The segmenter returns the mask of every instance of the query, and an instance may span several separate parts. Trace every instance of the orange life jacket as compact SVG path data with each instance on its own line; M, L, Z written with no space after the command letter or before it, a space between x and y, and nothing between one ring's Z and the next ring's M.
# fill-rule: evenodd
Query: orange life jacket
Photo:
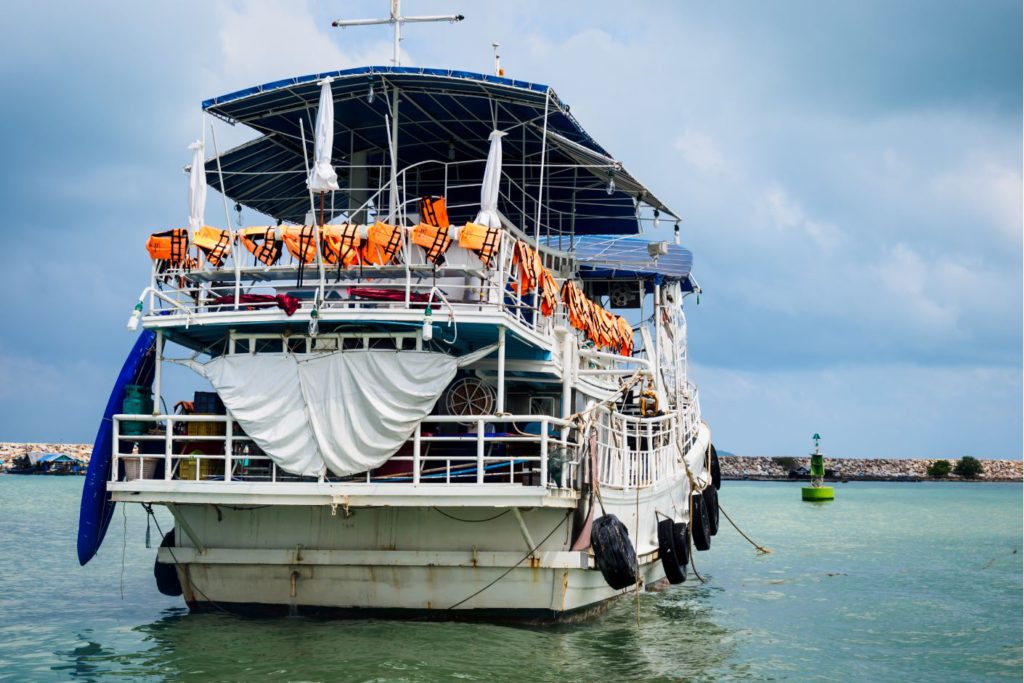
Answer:
M616 316L599 305L594 303L596 313L599 344L602 348L608 349L617 348L616 343L619 334L616 320Z
M390 263L402 244L402 230L378 221L368 228L367 243L362 246L361 253L363 262L374 265L384 266Z
M512 264L518 267L518 281L513 287L521 296L531 292L537 287L542 272L545 272L540 255L531 247L518 239L513 247Z
M619 337L618 342L619 346L618 350L621 355L628 356L632 356L634 345L634 336L632 328L623 316L616 316L616 323L619 330Z
M320 227L322 252L322 257L325 263L348 267L358 262L359 257L358 248L362 241L357 224L344 224L342 225L325 225Z
M430 226L445 228L450 226L449 218L447 212L445 198L442 196L427 196L420 199L420 211L422 218L422 222Z
M459 233L459 246L473 251L479 256L485 267L489 268L500 243L501 229L487 227L472 223L466 223Z
M448 225L438 226L425 223L421 223L412 230L412 239L413 243L425 249L427 258L431 263L440 264L442 257L451 244Z
M148 238L146 246L148 253L153 260L165 261L169 264L180 264L187 257L189 240L187 229L174 229L169 231L153 234Z
M210 264L215 267L220 267L223 263L224 259L230 251L230 233L225 230L221 230L208 226L202 226L195 234L193 242L203 253Z
M276 236L276 229L270 225L261 227L248 227L239 232L238 239L249 252L253 254L256 260L268 266L276 265L281 255L281 243Z
M563 285L561 292L561 298L566 307L566 311L568 315L570 324L575 330L586 331L589 323L589 312L588 301L577 283L571 280L566 280Z
M542 315L549 317L553 314L558 303L558 288L554 278L549 271L545 269L542 273L539 290L541 299L540 303L540 307Z
M289 226L284 228L282 236L285 245L289 253L301 264L308 264L313 262L316 256L315 227L311 226Z

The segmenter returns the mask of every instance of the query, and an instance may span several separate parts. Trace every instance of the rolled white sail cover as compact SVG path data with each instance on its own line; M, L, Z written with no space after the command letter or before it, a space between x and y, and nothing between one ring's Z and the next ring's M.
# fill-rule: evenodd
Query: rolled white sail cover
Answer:
M332 159L334 114L333 97L331 86L332 79L328 77L323 80L316 121L314 161L308 181L309 188L315 192L325 192L339 189L336 173L332 165Z
M497 212L502 168L502 145L501 138L507 134L497 130L493 130L489 137L490 144L481 189L481 207L474 223L491 228L501 228L501 223Z
M409 439L418 423L429 414L443 391L454 378L459 366L478 360L494 350L488 347L460 359L443 353L412 351L351 351L329 354L241 354L224 356L193 368L209 379L238 424L280 468L295 475L318 476L325 468L340 476L366 472L382 465Z
M387 352L375 351L356 351L311 358L299 361L299 378L310 424L326 466L331 472L342 476L364 472L378 467L391 457L412 435L417 424L430 413L441 394L454 378L458 367L458 359L441 353L406 351Z
M295 356L278 354L239 354L223 356L203 365L193 363L192 367L209 380L234 418L250 438L283 470L301 476L319 476L324 470L324 463L308 420L298 375L298 366Z
M189 227L194 231L198 230L204 224L204 218L207 188L205 173L204 144L197 140L189 145L189 149L193 150L193 154L189 177Z

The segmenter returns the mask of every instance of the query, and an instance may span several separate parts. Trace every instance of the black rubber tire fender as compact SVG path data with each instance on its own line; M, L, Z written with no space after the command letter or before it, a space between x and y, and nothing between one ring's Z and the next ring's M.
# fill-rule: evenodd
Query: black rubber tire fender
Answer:
M705 551L710 549L711 543L710 521L705 499L702 493L694 491L691 495L691 514L690 527L694 547L699 551Z
M710 460L711 478L713 487L717 490L721 488L721 473L719 457L713 444L710 444L710 451L711 453Z
M635 585L637 581L637 556L629 537L627 528L615 515L607 514L593 521L591 543L597 566L608 585L617 590Z
M165 595L174 597L181 596L183 592L177 572L176 567L174 563L165 563L155 559L153 572L157 587L160 593ZM164 537L159 547L175 547L175 530L171 529Z
M678 584L685 581L685 564L681 566L678 558L674 536L674 521L669 518L662 518L658 523L657 528L659 548L659 555L666 578L672 584Z
M703 490L703 495L708 514L710 533L713 536L717 534L719 529L720 514L718 500L718 493L714 487L708 487Z
M680 522L674 524L673 531L673 538L676 549L676 557L680 565L683 569L685 581L686 568L689 563L690 547L689 529L688 524Z

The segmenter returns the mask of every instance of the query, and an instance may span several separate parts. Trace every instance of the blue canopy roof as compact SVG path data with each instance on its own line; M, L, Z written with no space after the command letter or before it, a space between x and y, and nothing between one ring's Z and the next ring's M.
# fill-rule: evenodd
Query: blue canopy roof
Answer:
M432 160L465 162L447 167L428 163L417 170L411 191L421 195L443 193L447 172L449 212L454 223L469 220L476 214L489 134L494 129L510 131L503 141L504 170L513 183L498 208L516 223L532 225L536 213L537 165L541 156L545 112L547 116L546 191L541 221L545 232L568 234L639 234L638 201L671 216L672 212L630 174L578 124L565 103L546 85L462 71L406 67L366 67L288 78L204 101L203 108L215 116L252 127L264 135L221 155L226 194L234 200L273 217L290 222L301 222L309 205L305 181L300 125L303 121L308 157L313 157L313 134L320 92L320 79L331 76L335 107L334 161L342 189L349 187L349 164L353 152L366 152L368 165L389 165L387 116L390 111L389 97L399 92L399 169ZM215 161L206 163L209 184L220 190ZM368 182L380 186L388 181L371 170ZM606 190L610 176L615 179L615 190L609 195Z
M691 278L693 253L681 246L669 243L660 243L667 247L667 253L652 257L649 249L653 243L642 238L601 236L585 236L574 239L573 249L580 271L580 279L622 279L633 278L655 280L677 280L682 283L684 291L691 291L696 288ZM558 247L558 238L549 238L549 246Z

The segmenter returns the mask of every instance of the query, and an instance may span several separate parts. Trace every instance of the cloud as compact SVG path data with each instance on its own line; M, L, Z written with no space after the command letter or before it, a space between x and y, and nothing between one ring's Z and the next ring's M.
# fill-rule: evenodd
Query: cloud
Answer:
M711 137L688 129L676 139L675 146L681 153L684 159L694 168L702 173L709 175L720 175L730 170L727 162Z

